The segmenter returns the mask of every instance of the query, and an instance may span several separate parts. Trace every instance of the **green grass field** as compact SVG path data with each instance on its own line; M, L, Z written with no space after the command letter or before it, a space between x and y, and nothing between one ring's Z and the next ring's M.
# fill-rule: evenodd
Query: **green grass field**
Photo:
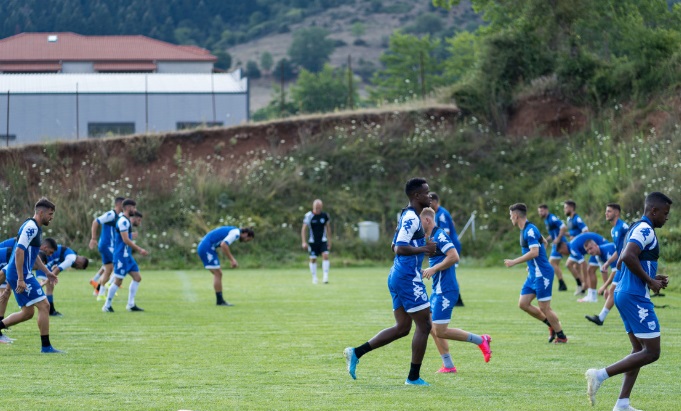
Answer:
M547 343L547 327L517 309L517 296L525 275L524 268L458 269L465 307L455 309L453 325L473 332L492 334L493 359L486 365L477 347L467 343L450 343L458 374L450 375L434 374L441 364L435 345L430 341L421 374L431 387L410 387L403 384L409 369L411 336L363 356L354 382L347 373L341 350L361 344L394 321L386 281L388 267L365 269L333 269L330 285L312 285L306 267L295 270L225 270L226 297L235 307L215 307L210 275L205 271L145 271L136 302L146 313L125 312L128 278L114 303L115 314L104 314L87 281L91 273L71 271L62 274L55 293L55 304L65 317L51 319L51 340L55 347L69 352L65 355L40 355L38 331L34 320L14 326L9 335L17 340L11 345L1 345L4 375L0 410L228 410L232 409L387 410L425 409L432 410L611 410L617 398L621 376L606 381L599 392L596 407L590 407L585 394L584 370L591 367L602 367L625 356L631 350L616 309L601 328L586 321L582 316L599 312L602 304L578 304L571 293L554 293L553 305L560 317L570 343L558 346ZM663 327L661 360L643 369L631 400L633 406L646 410L679 410L681 342L680 294L669 292L655 303L670 305L657 311ZM7 313L17 310L12 297Z

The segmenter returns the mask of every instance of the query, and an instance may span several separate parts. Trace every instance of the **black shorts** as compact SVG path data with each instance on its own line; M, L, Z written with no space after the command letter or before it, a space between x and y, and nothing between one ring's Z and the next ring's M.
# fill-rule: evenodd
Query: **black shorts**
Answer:
M311 258L315 258L322 255L323 253L328 252L327 242L322 242L318 243L308 243L308 249L310 257Z

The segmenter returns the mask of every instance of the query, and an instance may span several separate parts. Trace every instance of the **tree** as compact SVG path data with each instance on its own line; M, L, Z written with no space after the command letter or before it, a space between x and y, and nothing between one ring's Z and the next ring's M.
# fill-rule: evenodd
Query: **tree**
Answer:
M216 51L218 52L214 52L214 54L218 59L215 64L215 67L224 70L229 70L231 66L232 62L232 58L230 54L225 51Z
M262 53L260 60L260 66L265 72L269 72L271 69L273 65L273 58L271 53L267 51L266 51Z
M245 72L246 76L250 79L258 79L261 77L261 73L256 62L252 60L249 60L246 65L246 69Z
M327 38L328 32L322 28L316 27L307 28L299 30L293 33L293 41L288 51L288 54L293 62L308 70L315 73L320 71L328 60L334 49L334 41Z
M356 22L352 24L351 29L351 33L353 37L360 38L365 34L365 27L363 23L359 22Z
M423 91L428 93L445 82L442 76L442 63L433 55L440 44L439 40L425 36L421 38L411 35L397 32L390 37L389 49L381 55L380 60L385 68L375 73L372 79L372 84L376 87L370 91L371 99L378 101L401 102L420 97ZM422 84L421 73L426 84Z
M296 75L295 67L291 63L288 59L284 58L279 60L276 65L271 75L279 81L283 78L284 81L288 81L294 79Z
M465 31L459 33L453 37L446 40L448 45L447 50L450 54L444 63L444 74L448 81L453 83L462 78L465 74L473 69L476 57L476 35Z
M318 112L327 112L346 107L348 100L347 70L335 69L326 64L318 74L302 69L296 83L291 89L292 99L301 112L305 113ZM357 93L353 89L353 100L357 101Z

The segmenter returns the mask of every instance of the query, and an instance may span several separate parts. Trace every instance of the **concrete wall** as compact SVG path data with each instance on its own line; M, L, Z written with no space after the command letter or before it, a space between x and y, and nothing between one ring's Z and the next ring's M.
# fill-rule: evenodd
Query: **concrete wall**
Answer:
M213 122L213 96L209 94L149 94L147 104L144 94L78 94L78 113L76 109L76 94L12 94L10 98L9 135L16 134L16 140L10 141L9 145L17 145L37 143L54 140L75 140L78 132L79 139L88 138L88 123L135 123L135 133L144 133L147 128L145 115L148 106L148 132L176 131L178 122ZM235 125L247 120L248 97L246 93L240 94L215 94L215 121L222 122L224 126ZM0 136L5 136L7 123L7 97L0 94ZM77 113L80 127L76 127ZM6 142L0 138L0 146Z
M213 67L213 62L173 62L161 61L157 63L157 73L212 73Z
M91 62L62 62L62 73L94 73L94 64Z

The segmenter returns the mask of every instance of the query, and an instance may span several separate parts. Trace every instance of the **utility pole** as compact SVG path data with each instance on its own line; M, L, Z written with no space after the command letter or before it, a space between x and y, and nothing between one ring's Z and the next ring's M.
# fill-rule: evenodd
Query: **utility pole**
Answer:
M283 58L280 62L280 85L281 91L280 112L280 117L283 117L284 113L285 103L284 79L284 67Z
M348 55L348 107L350 110L354 109L353 92L354 85L353 84L353 75L351 63L351 55Z
M420 51L420 64L421 90L421 94L422 100L425 100L426 89L425 84L425 73L424 60L424 56L423 51Z

